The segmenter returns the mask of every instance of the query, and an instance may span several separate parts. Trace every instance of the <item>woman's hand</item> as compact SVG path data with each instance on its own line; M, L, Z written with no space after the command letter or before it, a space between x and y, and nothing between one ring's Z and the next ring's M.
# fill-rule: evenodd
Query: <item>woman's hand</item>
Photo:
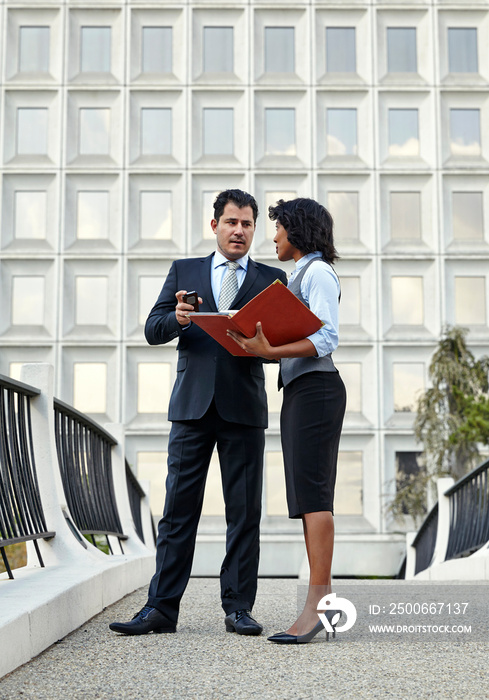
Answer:
M230 330L227 331L227 335L233 339L240 347L250 354L258 356L267 359L275 359L274 348L271 346L263 332L262 325L259 321L256 325L256 335L252 338L246 338L243 334Z

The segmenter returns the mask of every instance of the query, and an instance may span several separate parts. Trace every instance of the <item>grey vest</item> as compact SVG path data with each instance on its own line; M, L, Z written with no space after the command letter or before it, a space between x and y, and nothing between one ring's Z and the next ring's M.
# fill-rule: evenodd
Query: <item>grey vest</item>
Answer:
M332 355L329 354L323 357L285 358L280 361L279 388L286 386L297 377L303 374L316 371L329 372L335 372L336 370L332 359ZM288 288L308 307L310 306L304 299L300 290L302 279L308 267L316 261L321 261L323 258L317 257L309 261L294 278Z

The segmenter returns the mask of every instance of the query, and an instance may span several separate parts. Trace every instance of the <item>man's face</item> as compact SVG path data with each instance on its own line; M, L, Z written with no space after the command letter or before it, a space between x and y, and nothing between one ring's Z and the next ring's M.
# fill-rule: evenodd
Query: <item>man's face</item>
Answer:
M251 207L247 206L240 208L232 202L228 202L225 206L222 215L217 222L214 218L211 222L211 226L217 237L217 246L220 252L229 260L236 260L244 256L249 250L254 236L255 224L253 217L253 211Z

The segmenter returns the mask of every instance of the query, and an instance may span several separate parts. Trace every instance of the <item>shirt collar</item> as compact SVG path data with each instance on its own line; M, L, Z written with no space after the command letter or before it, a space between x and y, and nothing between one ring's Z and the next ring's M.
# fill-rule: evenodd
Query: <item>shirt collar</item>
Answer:
M296 267L296 271L301 269L303 267L311 260L317 257L322 257L322 253L318 251L310 253L309 253L302 257L295 263Z
M228 259L219 252L221 251L216 251L214 255L213 262L213 267L214 269L228 262ZM247 271L249 257L248 253L241 258L236 260L240 267Z

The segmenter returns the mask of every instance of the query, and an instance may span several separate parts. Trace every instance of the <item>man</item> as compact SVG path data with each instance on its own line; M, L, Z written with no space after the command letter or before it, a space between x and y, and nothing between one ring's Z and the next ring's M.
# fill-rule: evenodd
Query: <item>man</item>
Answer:
M227 631L250 635L259 635L263 628L251 615L257 587L264 441L264 430L267 425L267 408L262 361L256 357L234 357L203 331L190 321L187 315L193 308L182 300L187 290L196 290L199 294L200 310L210 312L225 308L239 309L278 278L286 284L286 275L282 270L254 262L247 254L253 239L258 211L255 199L240 189L221 191L214 204L214 218L210 224L216 236L217 251L206 258L183 259L173 263L160 295L146 322L145 333L149 344L162 344L179 337L177 375L170 400L169 419L172 423L168 448L168 471L164 512L158 528L156 571L150 583L147 605L128 623L112 623L109 629L125 634L145 634L149 632L175 632L181 598L190 577L197 529L202 507L206 477L213 450L217 444L220 464L227 525L225 557L220 572L222 606L226 614L225 625Z

